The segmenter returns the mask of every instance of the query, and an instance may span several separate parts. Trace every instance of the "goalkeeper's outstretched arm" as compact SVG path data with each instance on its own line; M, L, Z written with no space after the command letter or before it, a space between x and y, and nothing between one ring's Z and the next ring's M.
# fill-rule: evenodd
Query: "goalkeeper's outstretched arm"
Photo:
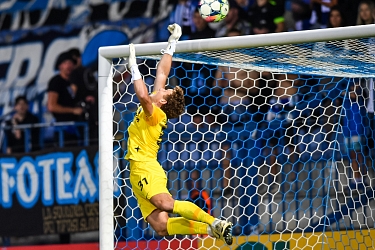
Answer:
M180 37L182 33L181 28L177 23L168 26L168 28L171 34L168 40L168 45L166 49L161 51L163 55L158 65L156 75L156 79L155 79L153 91L158 91L161 89L165 88L166 82L167 79L171 68L172 60L173 53L175 52L176 44Z
M181 35L181 27L177 24L168 25L168 29L171 34L168 40L168 45L166 49L162 50L163 56L157 68L157 72L153 91L157 92L165 87L166 81L170 71L172 61L172 57L175 50L176 44ZM128 65L130 69L132 76L131 82L133 83L136 95L139 100L142 107L144 111L147 116L151 116L153 112L153 107L151 98L149 95L148 90L143 80L139 71L138 66L136 62L135 49L133 44L129 44L129 56Z
M132 76L131 82L133 83L136 95L139 100L144 111L147 116L151 116L153 112L153 108L152 101L148 93L147 87L146 86L142 78L137 65L136 60L134 44L130 44L129 47L129 56L128 65L130 69Z

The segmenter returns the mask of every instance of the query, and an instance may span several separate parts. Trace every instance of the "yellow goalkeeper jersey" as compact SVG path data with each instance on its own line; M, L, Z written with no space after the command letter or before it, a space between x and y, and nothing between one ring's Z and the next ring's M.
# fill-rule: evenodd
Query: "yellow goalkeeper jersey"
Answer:
M153 104L153 113L151 116L147 117L142 108L142 106L139 107L132 122L131 123L128 129L128 133L129 133L127 153L125 159L129 160L140 161L153 161L157 159L157 154L159 150L162 141L163 131L167 126L167 118L165 113L158 107Z

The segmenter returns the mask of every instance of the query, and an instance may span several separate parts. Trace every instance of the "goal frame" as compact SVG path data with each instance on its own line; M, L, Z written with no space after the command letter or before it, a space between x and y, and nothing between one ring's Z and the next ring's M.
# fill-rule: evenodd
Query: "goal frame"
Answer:
M113 196L114 186L113 182L114 178L113 173L113 133L112 119L113 106L112 73L111 67L113 58L129 57L129 45L119 45L102 47L98 48L98 80L99 102L99 244L100 250L108 250L114 248L114 241ZM256 35L250 35L234 37L227 37L181 41L179 42L175 53L183 53L209 51L259 47L314 42L321 42L325 41L375 37L375 24L365 25L323 29L298 31ZM167 42L159 42L155 43L135 44L136 56L159 55L161 49L167 48Z

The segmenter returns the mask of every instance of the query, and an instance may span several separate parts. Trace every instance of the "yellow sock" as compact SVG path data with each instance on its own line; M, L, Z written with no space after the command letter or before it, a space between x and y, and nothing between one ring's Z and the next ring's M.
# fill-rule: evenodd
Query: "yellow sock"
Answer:
M208 225L205 223L195 221L191 220L188 220L182 217L176 217L174 218L169 218L167 222L167 230L169 235L176 235L176 234L181 235L185 235L204 234L208 234Z
M210 225L214 222L215 218L207 213L203 210L193 203L188 201L180 201L176 200L174 204L173 213L178 214L183 217L189 220L197 221L206 223L206 224Z

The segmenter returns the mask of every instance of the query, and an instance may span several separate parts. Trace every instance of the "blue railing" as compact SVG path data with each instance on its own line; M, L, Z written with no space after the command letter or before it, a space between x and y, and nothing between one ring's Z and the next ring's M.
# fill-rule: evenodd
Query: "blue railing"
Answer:
M31 139L32 129L46 129L54 126L54 130L58 135L58 139L57 143L58 147L64 147L65 143L65 139L64 132L68 130L68 129L76 132L78 140L81 142L81 146L89 146L89 126L87 122L80 122L68 121L66 122L38 123L34 124L27 124L11 126L1 125L1 134L0 138L1 142L1 152L5 154L8 146L8 139L5 131L15 129L24 130L24 143L25 153L30 152L31 150ZM44 148L46 139L42 131L39 135L39 144L40 148ZM79 131L81 127L83 130Z

